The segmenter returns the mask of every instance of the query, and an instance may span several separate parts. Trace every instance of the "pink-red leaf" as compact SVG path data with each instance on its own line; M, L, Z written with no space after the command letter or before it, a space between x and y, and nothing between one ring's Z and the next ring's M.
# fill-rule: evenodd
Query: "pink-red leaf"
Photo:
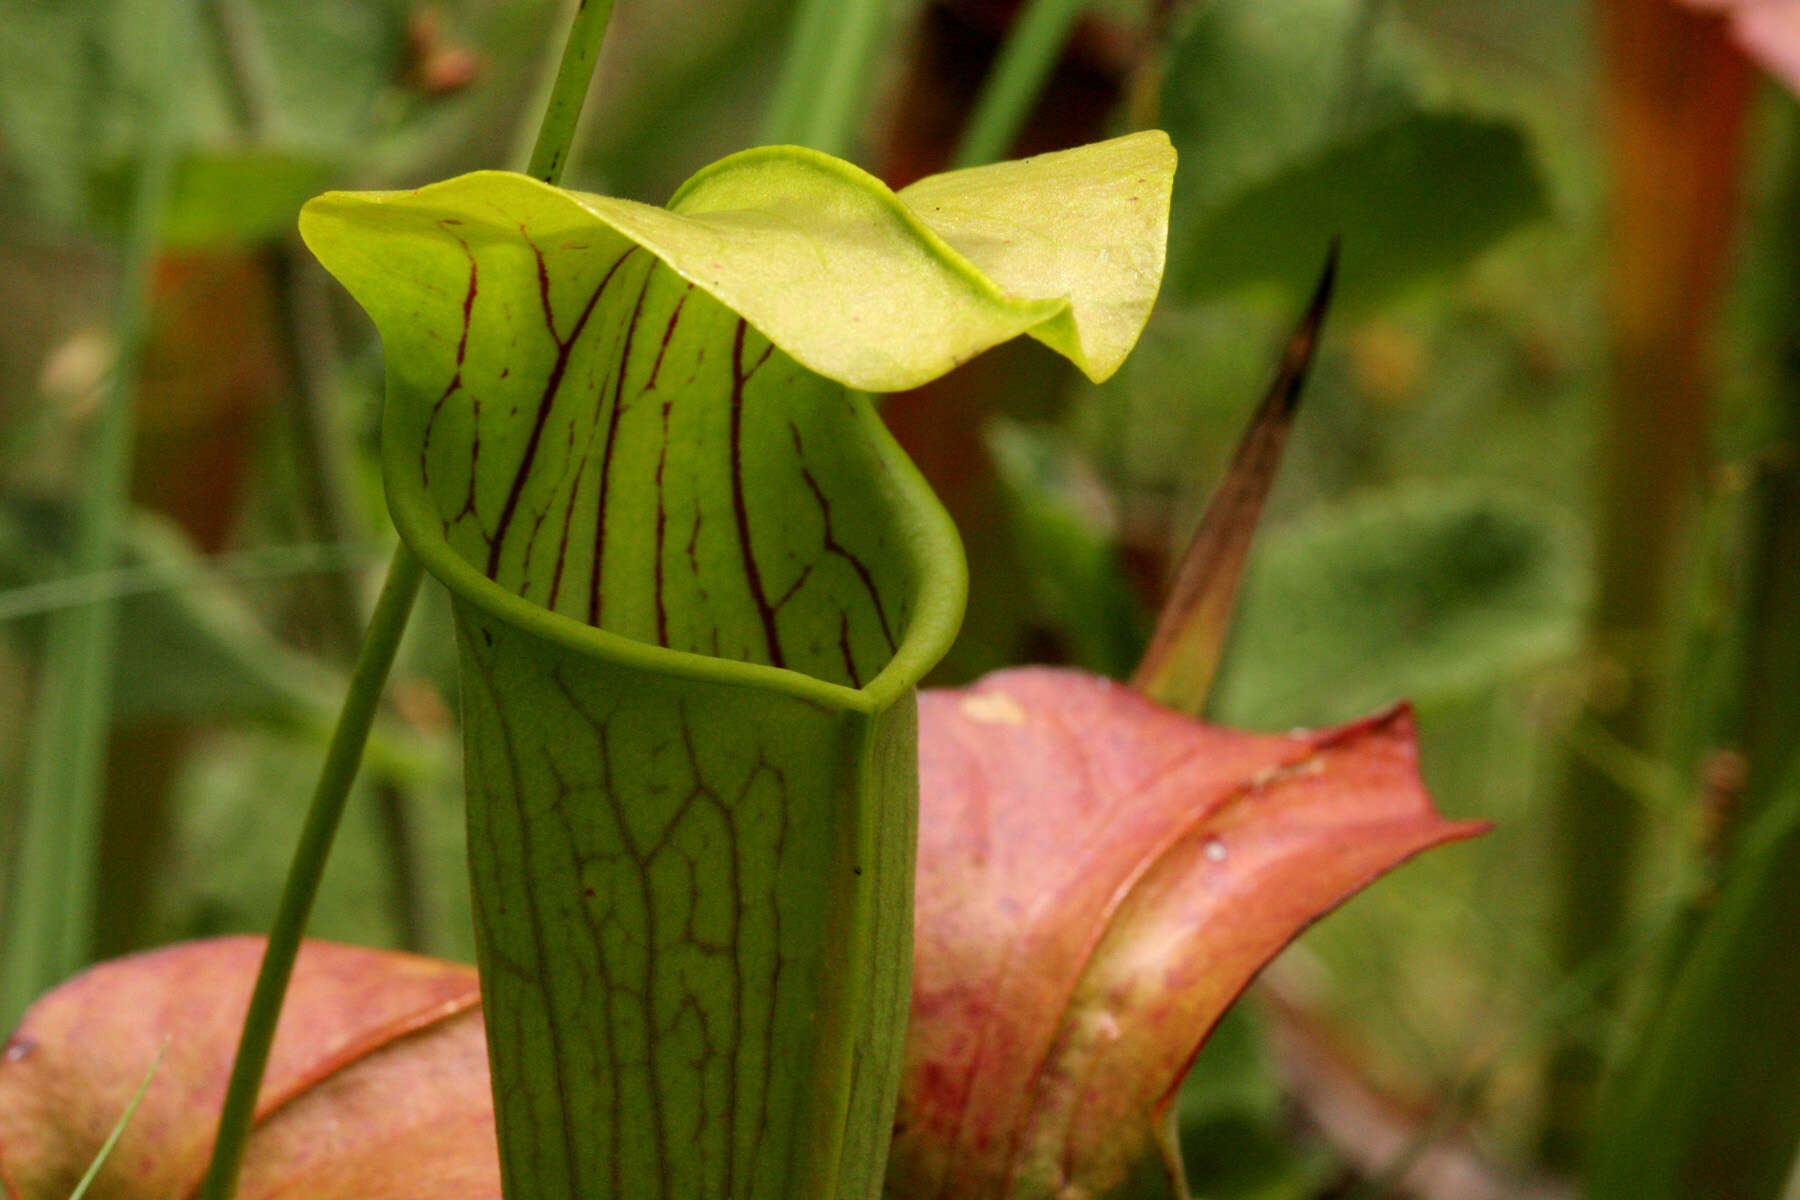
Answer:
M476 974L467 967L411 956L314 941L300 955L265 1079L239 1197L245 1200L308 1196L309 1200L497 1200L500 1194ZM96 1200L163 1200L192 1194L204 1171L242 1017L263 947L261 938L226 938L177 946L96 966L48 994L30 1010L0 1054L0 1185L11 1200L59 1200L68 1194L124 1109L160 1046L167 1048L141 1103L88 1195Z
M1404 708L1339 729L1273 736L1218 729L1160 707L1121 685L1066 670L1030 669L998 673L968 689L921 696L921 831L912 1027L889 1181L891 1194L909 1200L1095 1196L1119 1183L1208 1031L1253 975L1304 927L1384 871L1425 848L1479 832L1482 826L1439 818L1418 779L1412 721Z

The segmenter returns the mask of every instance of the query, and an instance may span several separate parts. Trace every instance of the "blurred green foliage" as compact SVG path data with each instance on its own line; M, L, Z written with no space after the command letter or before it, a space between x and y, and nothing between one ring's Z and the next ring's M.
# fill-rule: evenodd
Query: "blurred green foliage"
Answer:
M1252 563L1233 630L1229 679L1216 690L1211 712L1229 723L1268 728L1285 723L1315 725L1347 720L1403 698L1431 707L1482 694L1498 680L1561 660L1575 650L1582 593L1580 557L1568 516L1539 502L1465 484L1393 488L1338 505L1319 506L1267 536Z
M1421 707L1425 770L1447 812L1499 821L1495 835L1418 863L1321 926L1274 972L1272 1016L1250 1003L1221 1028L1181 1098L1182 1136L1198 1192L1218 1198L1327 1196L1382 1169L1318 1130L1317 1079L1266 1035L1295 1003L1327 1025L1364 1080L1361 1104L1412 1114L1410 1155L1454 1151L1510 1181L1532 1176L1547 1048L1570 1032L1629 1049L1634 1032L1589 1002L1601 975L1654 991L1659 938L1710 892L1697 813L1646 800L1654 842L1636 884L1635 931L1591 977L1563 975L1549 952L1548 782L1579 731L1567 719L1588 679L1578 637L1589 592L1595 414L1605 373L1598 273L1603 203L1585 8L1547 0L1216 0L1174 6L1158 65L1125 50L1156 3L1095 5L1071 57L1127 95L1146 78L1181 158L1166 296L1131 362L1100 388L1067 379L1029 353L950 398L978 410L976 603L957 664L1053 657L1123 676L1141 648L1162 575L1192 528L1329 240L1344 239L1345 280L1247 582L1213 715L1268 729L1338 720L1410 696ZM378 498L372 433L382 379L376 343L299 259L290 231L300 200L323 186L404 186L462 169L520 161L557 6L546 1L214 0L184 100L182 151L164 235L167 254L295 264L276 294L273 383L238 381L231 452L191 421L188 447L138 468L217 480L205 502L229 515L226 545L199 550L177 515L134 514L119 578L88 581L126 594L117 686L121 733L155 715L170 764L112 760L113 811L155 788L165 824L137 937L157 941L266 924L345 663L323 611L318 571L346 572L362 599L389 534ZM132 38L152 0L7 0L0 16L0 508L0 586L18 590L57 581L91 396L106 374L119 223L137 168L137 109L153 76ZM570 184L659 201L698 164L753 141L786 39L790 0L622 1ZM1783 442L1770 345L1744 335L1793 305L1793 289L1751 253L1722 343L1725 453L1696 585L1670 634L1725 648L1690 660L1696 745L1719 742L1742 635L1744 534L1732 487ZM428 588L371 756L374 773L405 788L434 913L428 948L469 955L448 606ZM917 22L946 19L991 44L997 19L981 4L894 4L892 46L858 160L880 174L893 128L929 107ZM315 933L378 945L396 941L380 823L359 803L326 882ZM42 622L14 614L0 621L0 797L17 795ZM302 395L296 361L324 382L312 398L336 461L325 465L280 415ZM312 470L342 478L346 527L321 530L294 483ZM17 810L0 801L0 893L16 874ZM1619 769L1665 779L1676 761L1623 753ZM1784 218L1752 176L1751 217L1772 227ZM1794 152L1773 122L1751 147L1763 159ZM325 558L241 558L311 546Z

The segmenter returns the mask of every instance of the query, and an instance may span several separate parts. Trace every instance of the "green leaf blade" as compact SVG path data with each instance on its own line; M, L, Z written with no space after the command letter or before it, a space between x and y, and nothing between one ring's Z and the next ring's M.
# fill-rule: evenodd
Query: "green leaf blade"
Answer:
M1202 301L1243 285L1274 284L1298 300L1333 237L1341 237L1345 253L1338 304L1352 312L1383 303L1428 277L1458 268L1546 208L1545 186L1522 131L1516 124L1437 105L1427 99L1433 52L1406 16L1351 0L1216 0L1188 20L1174 42L1161 105L1171 135L1187 166L1177 188L1168 285L1184 302Z

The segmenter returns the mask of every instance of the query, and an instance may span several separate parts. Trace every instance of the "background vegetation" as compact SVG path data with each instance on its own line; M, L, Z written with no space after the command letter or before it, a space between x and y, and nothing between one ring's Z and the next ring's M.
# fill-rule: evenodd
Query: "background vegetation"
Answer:
M1108 0L1091 4L912 0L856 7L887 23L881 60L851 77L854 159L896 185L946 166L1160 124L1182 152L1165 298L1127 369L1094 388L1029 343L1005 349L883 410L962 523L974 571L971 615L942 681L1030 660L1129 674L1160 592L1332 238L1343 238L1343 285L1250 575L1211 715L1258 729L1335 722L1407 696L1420 706L1427 775L1447 815L1495 820L1488 838L1422 859L1307 935L1205 1049L1181 1101L1190 1179L1211 1197L1504 1196L1583 1188L1606 1196L1780 1196L1800 1129L1800 1073L1786 1055L1800 1006L1792 917L1800 778L1800 510L1794 506L1800 172L1793 101L1762 90L1716 24L1657 0ZM197 28L171 28L151 0L0 5L0 683L0 1025L53 980L95 958L177 939L265 927L389 538L372 449L382 370L373 333L297 246L294 211L323 187L393 187L523 159L563 20L559 3L208 0ZM448 605L429 584L312 927L317 936L471 958ZM796 20L790 0L620 1L569 185L659 202L696 167L761 138ZM1007 87L981 92L1004 46Z

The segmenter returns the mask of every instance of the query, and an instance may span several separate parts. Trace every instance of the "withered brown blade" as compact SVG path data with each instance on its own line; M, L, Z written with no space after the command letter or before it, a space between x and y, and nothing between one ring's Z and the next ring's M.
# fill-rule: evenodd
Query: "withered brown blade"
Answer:
M1285 346L1278 372L1245 433L1178 568L1148 648L1131 681L1135 688L1166 706L1198 715L1205 707L1226 639L1231 614L1257 524L1281 461L1333 291L1340 249L1334 240L1308 308Z

